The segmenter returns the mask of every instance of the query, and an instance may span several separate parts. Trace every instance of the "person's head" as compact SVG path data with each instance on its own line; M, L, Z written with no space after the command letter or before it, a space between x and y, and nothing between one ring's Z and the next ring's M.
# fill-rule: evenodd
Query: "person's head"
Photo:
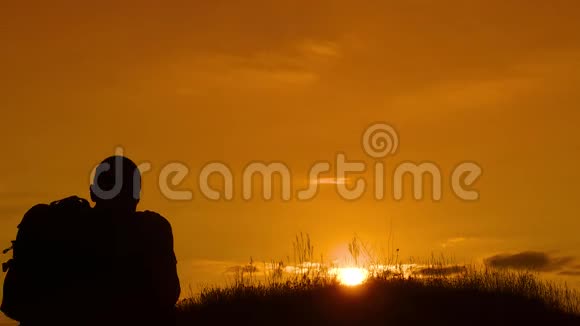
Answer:
M95 171L95 175L90 188L91 199L94 201L97 207L103 207L111 209L126 211L135 211L140 198L141 182L141 176L136 164L126 157L120 156L111 156L101 162Z

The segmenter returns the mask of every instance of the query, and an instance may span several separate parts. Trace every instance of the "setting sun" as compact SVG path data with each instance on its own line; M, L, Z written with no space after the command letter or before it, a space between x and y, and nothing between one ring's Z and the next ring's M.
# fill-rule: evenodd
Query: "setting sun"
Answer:
M367 279L368 275L368 270L361 268L341 268L337 270L337 277L340 283L347 286L356 286L361 284Z

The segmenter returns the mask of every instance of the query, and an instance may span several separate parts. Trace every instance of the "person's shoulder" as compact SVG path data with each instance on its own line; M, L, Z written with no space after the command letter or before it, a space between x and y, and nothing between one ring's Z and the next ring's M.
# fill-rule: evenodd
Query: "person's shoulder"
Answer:
M137 211L137 215L144 225L146 229L162 231L171 232L171 225L169 221L159 213L147 210L143 211Z
M141 225L140 231L142 237L144 235L145 242L157 249L164 248L168 250L172 249L173 243L173 234L171 225L167 219L158 213L150 211L141 211L136 213Z

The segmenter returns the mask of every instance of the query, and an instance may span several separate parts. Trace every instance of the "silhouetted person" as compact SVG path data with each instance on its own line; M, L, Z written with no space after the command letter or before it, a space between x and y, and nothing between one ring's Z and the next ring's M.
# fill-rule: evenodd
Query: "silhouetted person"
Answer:
M103 228L97 234L100 239L100 246L96 248L98 253L111 267L103 266L99 269L106 275L104 288L111 293L101 293L104 297L103 302L109 302L109 314L119 321L126 320L132 324L138 319L140 323L155 324L158 320L165 324L169 322L180 293L180 288L176 268L176 260L173 248L173 239L171 227L168 221L160 215L151 211L135 212L140 196L141 177L137 166L127 158L114 156L103 161L97 169L91 189L91 198L95 203L94 212L99 225ZM106 233L106 237L100 236Z
M137 167L129 158L114 156L106 159L98 166L90 190L91 198L95 205L92 209L87 201L74 196L48 205L37 205L27 212L20 225L18 235L14 245L14 259L10 263L4 290L4 299L2 310L10 317L20 321L24 325L171 325L174 321L174 309L180 293L171 227L168 221L160 215L151 211L136 212L141 188L141 177Z

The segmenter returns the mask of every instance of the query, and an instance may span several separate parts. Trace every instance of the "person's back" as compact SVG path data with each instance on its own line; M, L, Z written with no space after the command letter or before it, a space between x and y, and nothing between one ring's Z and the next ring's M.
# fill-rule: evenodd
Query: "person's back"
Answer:
M179 281L176 270L176 260L173 250L173 238L170 224L161 215L151 212L136 212L128 218L120 221L109 213L95 209L94 213L101 222L95 230L99 235L95 248L100 265L98 278L92 289L100 308L98 322L122 325L132 324L145 325L166 325L172 323L175 305L180 293Z

